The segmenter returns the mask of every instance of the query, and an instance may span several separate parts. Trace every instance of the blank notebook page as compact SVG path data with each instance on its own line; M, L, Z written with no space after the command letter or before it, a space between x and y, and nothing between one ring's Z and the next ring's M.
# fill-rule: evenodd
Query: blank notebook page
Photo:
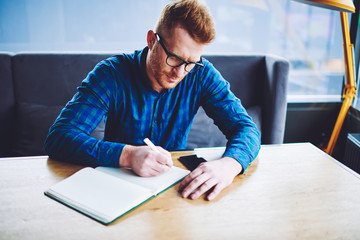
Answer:
M151 192L147 189L96 170L92 168L84 168L71 176L50 188L47 192L56 197L57 195L68 203L76 208L96 217L103 221L108 222L113 220L145 200L152 196Z

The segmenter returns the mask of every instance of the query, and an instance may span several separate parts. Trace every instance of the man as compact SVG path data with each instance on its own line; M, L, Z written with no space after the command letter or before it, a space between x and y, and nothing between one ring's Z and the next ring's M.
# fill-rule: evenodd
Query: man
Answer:
M258 130L239 101L229 89L229 85L211 63L201 57L205 46L215 38L214 24L206 7L195 0L179 0L166 5L158 21L155 32L151 30L147 32L147 47L140 51L112 57L99 63L83 82L77 93L63 110L50 130L44 147L51 158L60 159L87 164L130 168L140 176L145 177L158 175L168 170L173 164L169 150L184 149L192 121L199 107L203 107L208 115L213 118L228 140L227 148L222 158L216 161L203 163L184 179L178 188L183 198L184 196L194 200L206 192L208 201L214 199L220 191L231 183L236 175L243 172L258 153L260 146L260 138ZM99 140L90 137L90 133L94 130L104 116L106 122L104 140ZM147 137L159 146L159 153L144 145L142 140Z

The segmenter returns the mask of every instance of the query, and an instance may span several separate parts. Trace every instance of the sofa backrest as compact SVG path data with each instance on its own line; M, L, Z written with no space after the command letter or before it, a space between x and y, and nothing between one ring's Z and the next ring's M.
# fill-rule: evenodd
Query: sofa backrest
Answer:
M21 53L12 55L7 53L0 53L0 64L1 84L6 87L0 88L0 98L3 103L0 108L0 156L18 156L46 154L43 148L43 144L49 129L65 104L72 98L81 82L98 62L115 54L91 53ZM286 86L289 66L286 60L274 56L256 55L235 55L231 56L219 55L208 55L207 57L230 83L232 91L241 99L243 104L261 130L263 143L281 143L283 139L286 110ZM226 139L204 112L200 109L193 123L188 140L188 148L212 146L225 146ZM103 125L95 131L97 138L102 136ZM274 118L274 114L279 115L278 119Z
M286 59L273 55L262 55L212 55L204 56L220 71L223 76L230 84L230 88L241 101L243 105L258 127L262 135L261 140L263 144L278 144L283 143L287 104L286 96L287 94L287 87L289 68L289 63ZM227 141L225 137L213 123L213 121L207 117L202 109L200 109L194 120L188 139L187 148L225 146Z
M11 145L10 137L12 136L13 122L15 115L15 102L13 82L12 77L11 65L11 61L12 53L1 52L0 55L0 116L0 156L8 156Z
M94 67L98 62L112 55L110 54L87 54L49 53L21 53L12 56L12 67L14 91L16 101L15 108L14 128L11 147L9 151L10 156L38 155L45 154L43 144L48 133L49 128L67 102L72 98L81 82Z

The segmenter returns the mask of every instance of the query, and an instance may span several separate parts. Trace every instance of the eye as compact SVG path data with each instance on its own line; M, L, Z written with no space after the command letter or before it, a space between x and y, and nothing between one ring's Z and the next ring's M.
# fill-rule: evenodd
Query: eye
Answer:
M191 72L191 71L195 66L197 64L193 63L190 63L186 65L185 70L185 71L190 72Z
M183 65L183 60L179 59L178 57L169 55L167 59L167 63L171 66L176 67L181 65L182 63Z

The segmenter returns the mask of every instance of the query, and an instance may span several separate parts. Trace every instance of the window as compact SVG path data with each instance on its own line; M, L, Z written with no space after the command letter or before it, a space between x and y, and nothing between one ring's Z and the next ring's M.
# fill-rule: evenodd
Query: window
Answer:
M217 32L216 40L207 48L205 53L261 53L274 54L287 58L291 63L288 96L289 101L340 101L344 70L341 28L338 12L314 7L287 0L207 0L206 2L215 20ZM170 1L164 0L135 0L131 1L121 0L51 0L0 0L0 50L14 52L25 51L86 51L131 52L135 49L142 49L146 43L146 31L153 28L163 6Z
M355 13L357 14L353 14L353 18L355 18L351 20L352 26L351 24L351 29L353 36L352 36L354 40L353 41L355 46L354 49L354 55L355 60L354 64L355 70L355 80L357 83L356 90L357 88L357 94L354 101L353 105L356 109L360 111L360 89L359 91L360 85L360 81L359 77L360 73L360 13ZM360 9L360 0L359 0L354 1L354 2L356 9Z

